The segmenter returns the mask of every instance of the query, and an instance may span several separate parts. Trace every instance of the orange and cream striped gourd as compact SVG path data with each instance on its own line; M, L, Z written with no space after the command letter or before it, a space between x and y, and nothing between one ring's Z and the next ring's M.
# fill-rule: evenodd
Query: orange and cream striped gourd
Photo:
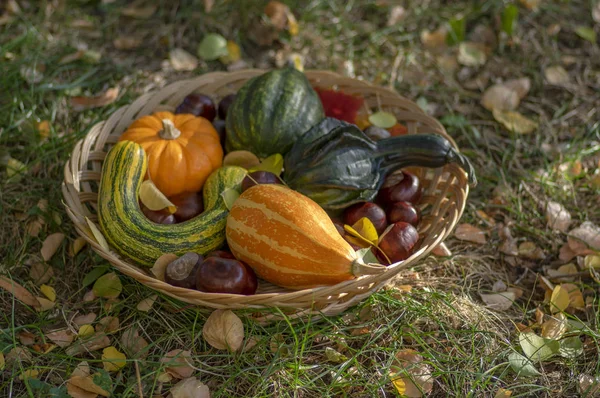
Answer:
M274 184L259 184L244 191L233 204L227 219L226 236L229 247L235 257L247 263L262 279L285 288L296 289L310 288L322 285L331 285L363 275L383 272L383 266L365 264L349 244L340 235L326 212L313 200L285 186Z

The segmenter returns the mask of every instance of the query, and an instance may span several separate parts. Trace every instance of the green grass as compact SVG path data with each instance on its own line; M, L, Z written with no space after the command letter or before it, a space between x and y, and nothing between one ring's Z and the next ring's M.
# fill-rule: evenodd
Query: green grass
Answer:
M556 356L536 366L541 377L520 377L508 366L508 354L519 351L517 325L534 323L536 307L549 313L539 276L561 264L558 255L566 236L547 229L543 213L524 185L536 196L560 202L570 210L576 225L586 220L600 225L599 192L589 186L588 175L571 179L556 171L559 164L580 159L592 173L598 162L600 136L596 108L600 99L598 47L573 34L575 25L593 26L589 1L545 1L535 13L520 7L514 43L504 40L481 69L459 69L450 76L441 72L434 56L424 50L419 37L424 29L434 30L462 12L467 21L467 41L478 24L493 26L503 7L501 1L411 2L407 19L391 27L385 26L389 8L370 1L287 1L300 23L300 35L293 38L283 34L280 43L263 49L249 39L266 2L219 2L207 16L200 1L178 3L177 9L163 1L150 19L140 21L118 15L126 2L67 1L47 16L44 8L22 2L22 13L0 30L0 158L10 155L28 166L19 181L9 180L4 167L0 167L0 271L40 296L28 273L32 262L40 261L40 245L50 233L63 232L68 237L51 260L58 305L53 309L39 314L0 289L0 350L5 356L15 347L23 347L17 334L25 330L40 336L68 325L74 316L89 313L120 318L120 328L109 336L112 344L122 351L121 334L134 325L149 344L147 358L135 362L129 354L127 367L117 373L101 373L97 382L118 397L135 397L141 384L144 397L166 396L173 383L160 383L157 378L165 370L159 359L174 348L191 350L197 378L209 386L213 397L398 397L389 377L398 350L416 349L433 372L433 397L494 397L499 387L511 390L514 397L577 397L579 374L599 375L598 284L589 277L575 281L589 301L585 309L568 315L586 324L580 335L584 352L573 359ZM315 322L283 320L264 326L244 317L245 336L258 339L256 346L246 352L231 354L211 348L202 337L202 327L211 310L191 307L161 295L148 314L135 309L139 301L155 293L122 274L123 292L110 309L105 298L84 303L83 296L91 287L81 285L91 269L107 263L86 246L74 259L67 250L77 235L64 211L60 187L64 165L75 143L85 135L89 127L145 92L183 78L225 68L219 62L201 63L194 72L178 73L161 67L170 47L181 47L193 53L203 34L217 31L242 45L243 57L252 66L272 65L274 53L302 52L306 68L345 71L344 61L351 60L355 76L387 86L392 75L400 78L391 85L401 94L415 101L421 98L434 105L434 113L477 167L480 184L471 192L462 221L486 228L475 212L482 209L510 227L518 242L533 241L547 253L543 261L508 257L497 250L502 241L493 228L485 245L476 245L450 237L447 242L454 255L449 258L430 257L395 285L412 285L410 294L390 286L340 315ZM72 356L59 347L44 355L28 346L31 362L8 362L0 375L0 395L15 397L66 396L66 380L83 359L95 370L102 370L101 351ZM518 111L540 122L540 128L528 136L509 135L480 104L481 91L463 88L466 80L483 77L487 88L496 79L530 76L533 85ZM525 292L509 311L491 311L483 305L478 292L488 292L498 279L521 288ZM77 113L68 105L70 95L94 95L116 85L122 90L116 103ZM543 67L562 63L575 84L568 90L545 84ZM60 65L58 60L76 50L79 42L103 54L98 63L76 62ZM143 37L143 46L133 50L115 50L113 38L130 35ZM43 80L29 85L20 70L44 64ZM45 223L38 237L27 234L27 224L40 215ZM46 120L52 125L49 138L42 141L33 125ZM504 205L492 204L495 187L509 186ZM29 368L42 371L37 378L23 381L15 377ZM76 20L90 20L95 28L88 30L70 27ZM331 362L325 352L334 349L346 358ZM558 22L562 29L556 36L547 35L546 28ZM40 198L49 201L45 212L37 207ZM399 71L393 71L394 60L400 56Z

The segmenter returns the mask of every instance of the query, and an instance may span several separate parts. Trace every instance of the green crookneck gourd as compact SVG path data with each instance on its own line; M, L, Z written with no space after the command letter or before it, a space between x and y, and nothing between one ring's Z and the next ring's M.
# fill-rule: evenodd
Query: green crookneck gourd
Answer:
M456 163L467 172L471 186L476 184L476 178L473 166L466 157L455 149L448 140L438 134L423 134L392 137L375 142L364 134L357 126L332 118L326 118L297 140L294 145L284 158L284 179L289 187L309 197L326 210L336 211L347 207L355 203L373 200L387 175L395 170L410 166L437 168L450 163Z

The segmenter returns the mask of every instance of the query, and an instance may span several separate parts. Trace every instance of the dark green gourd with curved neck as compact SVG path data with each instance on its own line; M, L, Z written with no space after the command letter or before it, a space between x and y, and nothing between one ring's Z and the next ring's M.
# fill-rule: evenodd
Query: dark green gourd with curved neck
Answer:
M471 184L476 186L476 179L473 167L466 157L454 149L448 140L437 134L408 135L388 138L375 142L364 134L357 126L332 118L326 118L299 138L284 158L284 179L289 187L309 197L325 209L334 211L345 208L357 202L373 200L387 175L393 171L410 166L437 168L450 163L456 163L467 172Z

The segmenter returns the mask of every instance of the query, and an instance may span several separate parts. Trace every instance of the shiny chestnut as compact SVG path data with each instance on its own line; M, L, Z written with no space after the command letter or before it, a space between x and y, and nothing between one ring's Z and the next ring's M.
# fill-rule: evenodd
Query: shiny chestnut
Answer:
M408 202L396 202L390 205L386 213L387 217L388 223L391 224L402 221L410 224L416 227L418 224L420 218L420 214L418 209L412 204Z
M351 226L364 217L368 218L373 224L378 233L381 234L387 226L387 219L385 211L377 204L370 202L362 202L349 206L344 212L343 217L344 223Z
M174 286L190 289L194 289L196 287L197 273L202 262L203 257L196 253L189 252L176 259L167 265L165 273L165 281Z
M379 191L376 200L384 206L388 206L396 202L409 202L415 205L421 199L422 191L419 178L412 173L404 171L402 172L395 173L387 177Z
M255 171L250 173L243 179L242 184L242 192L246 191L246 190L255 185L262 184L279 184L283 185L283 183L279 177L273 173L266 171Z
M256 292L258 284L257 278L253 270L246 264L238 260L212 256L206 258L200 266L197 273L196 286L197 290L205 292L251 295Z
M195 217L203 212L203 201L201 192L185 192L168 198L177 208L176 212L173 214L177 222L183 222Z
M390 264L405 260L407 258L412 254L419 237L418 233L415 227L408 223L404 222L398 222L391 225L387 228L379 239L378 247L382 250L372 249L378 260L385 264ZM387 259L382 255L381 251L383 251L391 263L388 263Z

